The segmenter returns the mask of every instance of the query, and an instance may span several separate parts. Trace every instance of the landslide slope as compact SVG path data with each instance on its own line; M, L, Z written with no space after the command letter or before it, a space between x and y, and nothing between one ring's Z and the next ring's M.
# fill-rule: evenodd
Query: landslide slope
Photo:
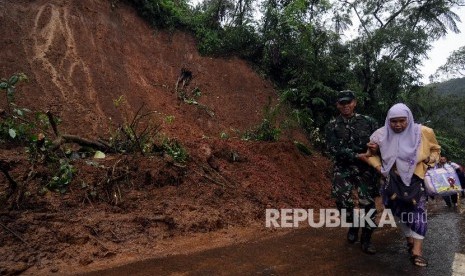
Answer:
M65 194L43 190L54 173L47 164L30 164L23 148L1 145L0 160L10 165L9 174L21 185L13 204L6 196L10 188L5 174L0 174L0 274L37 274L81 272L150 257L187 252L265 236L270 232L263 227L265 208L317 208L330 205L328 172L329 161L317 153L305 155L294 146L294 138L304 142L303 135L287 134L278 142L252 142L239 139L242 132L258 125L263 119L265 107L278 102L273 86L257 74L242 60L235 58L226 59L203 57L198 54L194 38L187 33L153 30L131 8L121 3L113 9L109 1L95 0L0 0L0 77L6 78L17 72L25 72L30 82L17 85L16 96L17 105L36 111L50 111L61 119L60 131L90 139L108 138L110 129L132 118L142 106L148 111L154 111L162 134L177 139L186 149L190 157L186 164L178 164L166 156L150 156L110 154L104 159L79 158L72 163L77 171ZM188 94L196 88L201 94L196 105L179 100L175 89L182 67L192 71L193 78L185 88ZM5 97L0 97L1 108L6 106ZM220 139L221 132L227 134L229 139Z

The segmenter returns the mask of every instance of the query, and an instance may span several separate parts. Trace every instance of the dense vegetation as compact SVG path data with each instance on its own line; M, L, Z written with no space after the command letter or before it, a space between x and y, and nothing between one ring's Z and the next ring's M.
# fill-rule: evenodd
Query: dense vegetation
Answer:
M215 56L228 56L235 55L250 61L256 69L274 82L281 92L283 100L292 108L294 116L307 131L313 142L322 141L318 134L324 125L334 114L334 96L337 90L351 89L357 92L359 112L370 114L382 123L388 107L397 102L405 102L412 108L418 122L427 124L436 130L447 155L460 162L465 162L465 135L463 131L465 112L458 107L463 106L464 96L452 98L444 93L437 94L431 86L422 86L419 68L433 42L450 31L459 33L456 24L460 19L451 9L465 5L465 0L388 0L384 1L372 0L357 1L337 0L222 0L204 0L193 7L185 0L125 0L137 9L142 16L156 28L180 29L192 32L198 38L200 54ZM463 68L463 53L458 50L438 74L447 72L447 68Z
M429 86L432 86L437 93L441 95L455 95L459 97L465 97L465 77L461 78L451 79L443 82L430 84Z

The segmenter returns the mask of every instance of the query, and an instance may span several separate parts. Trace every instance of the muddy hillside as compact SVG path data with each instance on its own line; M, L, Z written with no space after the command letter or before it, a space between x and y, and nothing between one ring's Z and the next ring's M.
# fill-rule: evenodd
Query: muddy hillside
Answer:
M2 141L0 151L0 224L0 274L40 274L82 272L120 264L140 259L186 252L264 237L272 232L264 227L265 208L317 208L332 205L329 195L330 186L328 177L329 161L318 153L299 150L293 141L308 144L304 135L296 129L283 129L278 142L248 141L241 139L243 133L259 125L264 119L264 109L278 105L279 100L272 84L258 75L248 64L237 58L222 59L199 56L193 36L185 33L154 30L141 19L132 8L120 2L112 8L110 0L0 0L0 78L7 78L22 71L29 81L18 83L15 93L15 105L36 112L48 111L59 120L58 133L44 132L46 139L53 139L60 134L73 135L84 139L108 141L121 126L132 123L137 116L143 114L145 128L155 124L153 137L178 141L188 157L181 163L167 153L135 154L106 152L105 158L95 159L78 144L64 143L58 147L73 168L73 180L60 192L49 188L57 169L47 158L37 158L33 161L22 145ZM1 96L0 109L7 110L6 96Z

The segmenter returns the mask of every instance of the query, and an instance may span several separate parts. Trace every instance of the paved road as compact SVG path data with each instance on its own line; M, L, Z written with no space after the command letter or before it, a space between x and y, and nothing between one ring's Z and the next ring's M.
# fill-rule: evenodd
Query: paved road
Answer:
M366 255L360 251L360 244L349 245L344 241L345 229L335 228L320 228L298 229L288 234L268 240L225 247L188 255L181 255L144 261L85 275L442 275L465 275L465 213L457 209L448 209L441 200L430 202L429 211L429 231L425 241L424 256L428 258L430 265L426 268L415 267L409 261L405 246L405 241L402 237L399 229L390 227L379 229L374 235L374 242L378 250L377 255ZM465 206L465 199L461 202Z

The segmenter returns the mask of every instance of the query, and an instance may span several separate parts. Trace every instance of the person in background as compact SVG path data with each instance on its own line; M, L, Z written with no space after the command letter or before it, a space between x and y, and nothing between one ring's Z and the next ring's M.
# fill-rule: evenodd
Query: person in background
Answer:
M374 132L370 138L369 151L365 155L365 160L386 178L385 185L382 190L383 202L386 208L389 208L397 219L406 239L411 262L417 266L427 266L428 262L423 256L422 248L427 229L427 211L426 207L427 197L423 181L427 168L436 164L439 159L440 149L433 130L425 126L415 123L412 113L405 104L400 103L392 106L387 113L384 126ZM418 201L403 201L395 197L387 195L387 185L406 186L412 189L417 187L418 195Z
M454 162L448 161L447 157L445 156L441 156L439 162L436 166L439 168L443 168L456 171L462 186L462 188L465 183L461 182L464 180L463 173L463 168L458 164ZM449 208L453 206L457 207L458 194L454 194L454 195L447 196L443 196L443 198L446 204Z
M458 175L459 180L461 184L462 189L461 194L462 199L465 198L465 170L463 165L459 164L459 169L456 170L456 171Z
M333 161L332 195L339 210L345 209L346 213L346 222L350 223L354 223L354 208L358 207L367 213L370 209L375 209L375 203L374 199L378 194L378 189L377 185L379 178L375 170L372 168L360 158L360 154L367 151L367 143L372 132L376 130L377 124L373 118L359 114L354 112L357 102L354 92L349 90L339 91L337 99L336 106L339 111L339 116L333 119L326 125L325 132L327 151ZM368 225L362 228L360 239L361 247L362 251L368 254L375 254L376 250L371 241L371 237L374 229ZM350 227L347 234L347 239L349 243L354 243L358 241L359 236L359 227ZM357 190L358 194L358 206L355 205L353 190ZM376 212L375 211L371 217L373 222Z

